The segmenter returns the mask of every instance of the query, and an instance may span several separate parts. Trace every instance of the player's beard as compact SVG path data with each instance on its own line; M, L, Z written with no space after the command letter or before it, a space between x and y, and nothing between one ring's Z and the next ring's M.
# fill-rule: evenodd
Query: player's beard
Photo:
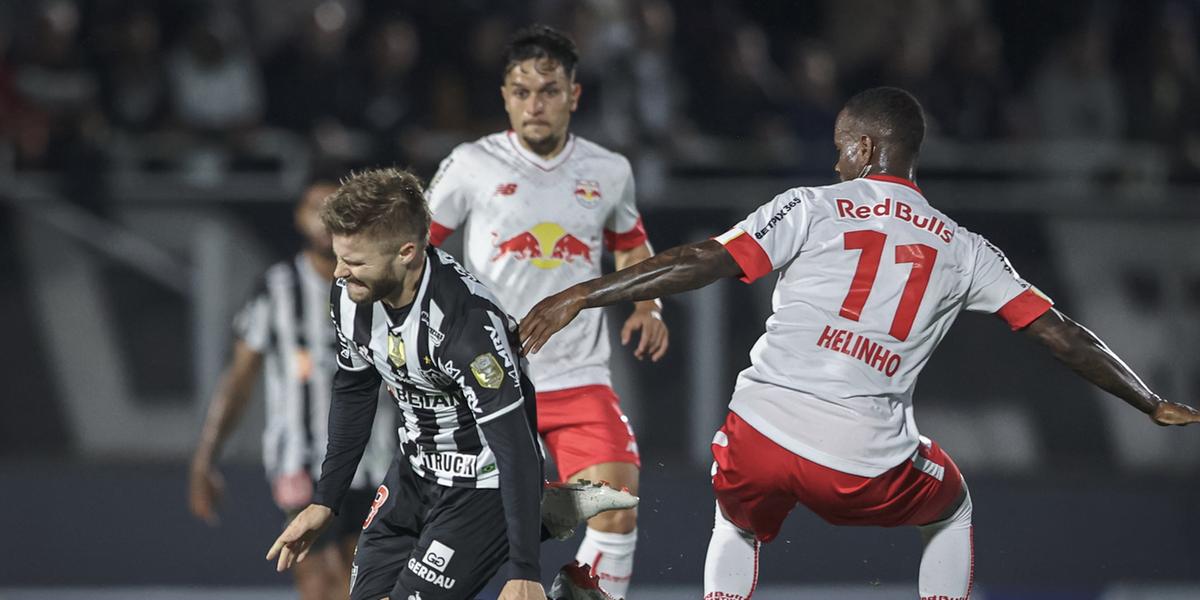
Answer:
M366 295L362 300L350 297L356 304L367 305L380 301L392 295L403 285L402 281L389 278L373 282L366 282L356 279L347 279L347 283L353 283L366 289Z
M522 136L525 143L534 153L544 157L554 151L561 141L562 136L552 133L540 139L533 139L526 136Z

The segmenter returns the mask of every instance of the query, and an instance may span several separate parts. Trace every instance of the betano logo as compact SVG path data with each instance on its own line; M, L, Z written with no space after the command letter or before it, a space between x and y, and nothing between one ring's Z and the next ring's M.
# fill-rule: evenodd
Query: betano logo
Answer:
M577 259L591 264L591 249L588 244L568 232L558 223L544 222L536 225L529 230L495 243L497 253L491 258L494 263L507 255L519 260L529 260L532 265L542 269L556 269L564 263L574 263ZM493 231L493 237L500 238L497 233Z

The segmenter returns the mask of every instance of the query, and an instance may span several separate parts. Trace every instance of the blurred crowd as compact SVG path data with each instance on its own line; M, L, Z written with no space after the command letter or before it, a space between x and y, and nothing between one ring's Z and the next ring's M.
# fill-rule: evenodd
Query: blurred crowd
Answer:
M826 170L832 162L831 123L842 101L858 89L887 83L912 90L928 109L931 137L966 142L1046 140L1151 142L1162 148L1172 179L1196 179L1200 171L1200 74L1196 1L815 0L810 2L741 2L734 0L224 0L31 0L0 3L0 171L55 170L86 174L108 169L179 170L200 174L266 165L297 155L349 165L391 163L430 168L456 143L507 127L499 95L505 43L513 29L536 20L571 31L580 46L584 97L574 130L630 155L646 169L692 164L718 166L764 155L786 167L805 144L830 146L813 160Z

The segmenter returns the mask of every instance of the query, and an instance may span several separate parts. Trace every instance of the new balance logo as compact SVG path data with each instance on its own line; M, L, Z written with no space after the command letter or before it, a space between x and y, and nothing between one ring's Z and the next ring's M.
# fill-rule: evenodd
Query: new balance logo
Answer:
M504 196L510 196L516 193L518 186L516 183L503 183L498 185L495 191L495 195Z

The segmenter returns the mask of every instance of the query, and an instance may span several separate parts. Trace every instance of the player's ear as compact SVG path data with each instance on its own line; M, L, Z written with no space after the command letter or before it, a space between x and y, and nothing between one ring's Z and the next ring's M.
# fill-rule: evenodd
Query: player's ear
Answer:
M572 83L571 90L571 104L570 109L573 113L577 109L582 90L581 84L577 83Z
M861 135L859 141L857 152L862 164L866 165L870 164L876 149L874 140L869 135Z
M398 255L403 265L409 265L420 253L416 242L409 241L402 244L398 252Z

